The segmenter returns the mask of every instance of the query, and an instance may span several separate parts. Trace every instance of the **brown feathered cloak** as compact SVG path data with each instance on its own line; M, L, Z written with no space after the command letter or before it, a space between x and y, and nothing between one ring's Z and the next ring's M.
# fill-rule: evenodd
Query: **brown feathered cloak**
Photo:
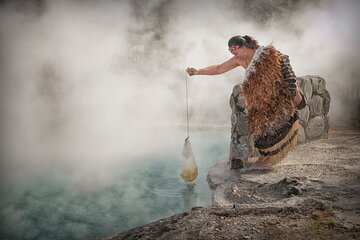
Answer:
M246 103L248 114L247 119L249 128L253 136L255 145L265 160L265 165L275 164L283 159L292 148L296 145L297 139L296 139L298 128L298 117L291 92L281 72L282 60L283 55L271 46L262 46L257 49L251 62L247 68L245 74L245 79L243 85L243 91Z

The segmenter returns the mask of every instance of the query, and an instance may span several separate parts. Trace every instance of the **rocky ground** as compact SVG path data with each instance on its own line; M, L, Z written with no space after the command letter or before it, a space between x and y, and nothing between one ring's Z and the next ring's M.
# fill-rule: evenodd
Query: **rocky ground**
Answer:
M262 169L248 168L241 170L230 170L228 160L218 161L209 171L208 179L210 187L214 190L213 199L213 206L209 208L194 208L190 211L163 219L104 239L296 239L360 239L360 132L355 130L331 129L328 139L323 139L299 145L295 151L291 152L285 160L274 167Z

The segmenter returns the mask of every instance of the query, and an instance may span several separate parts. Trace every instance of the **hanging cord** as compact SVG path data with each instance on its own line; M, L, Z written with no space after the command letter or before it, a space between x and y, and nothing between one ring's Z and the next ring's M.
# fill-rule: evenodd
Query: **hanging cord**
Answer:
M185 142L189 137L189 114L188 99L188 76L186 71L185 73L186 93L186 115L187 119L186 117L187 123L187 139L186 137Z

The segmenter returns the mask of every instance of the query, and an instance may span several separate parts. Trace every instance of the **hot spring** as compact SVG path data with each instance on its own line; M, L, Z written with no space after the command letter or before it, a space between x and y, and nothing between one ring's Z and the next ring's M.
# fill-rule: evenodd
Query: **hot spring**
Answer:
M199 174L194 183L185 184L179 175L182 161L182 139L179 139L179 151L174 153L161 155L155 158L134 161L127 165L122 174L110 184L92 191L74 192L66 175L60 170L45 171L17 178L1 185L0 209L1 213L1 239L80 239L97 238L113 234L188 210L196 205L205 207L211 205L211 193L206 178L209 168L215 161L228 155L229 148L230 128L213 130L199 131L192 131L191 139L194 152L199 169Z

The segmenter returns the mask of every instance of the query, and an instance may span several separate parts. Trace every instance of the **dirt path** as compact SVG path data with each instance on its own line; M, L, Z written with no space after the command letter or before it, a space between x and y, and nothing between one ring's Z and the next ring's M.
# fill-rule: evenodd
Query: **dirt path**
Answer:
M210 186L214 189L213 202L213 208L195 208L188 212L170 217L105 239L296 239L360 239L360 131L332 129L329 134L329 138L311 142L298 146L283 162L271 168L261 169L230 170L229 163L225 160L217 162L211 169L208 176Z

